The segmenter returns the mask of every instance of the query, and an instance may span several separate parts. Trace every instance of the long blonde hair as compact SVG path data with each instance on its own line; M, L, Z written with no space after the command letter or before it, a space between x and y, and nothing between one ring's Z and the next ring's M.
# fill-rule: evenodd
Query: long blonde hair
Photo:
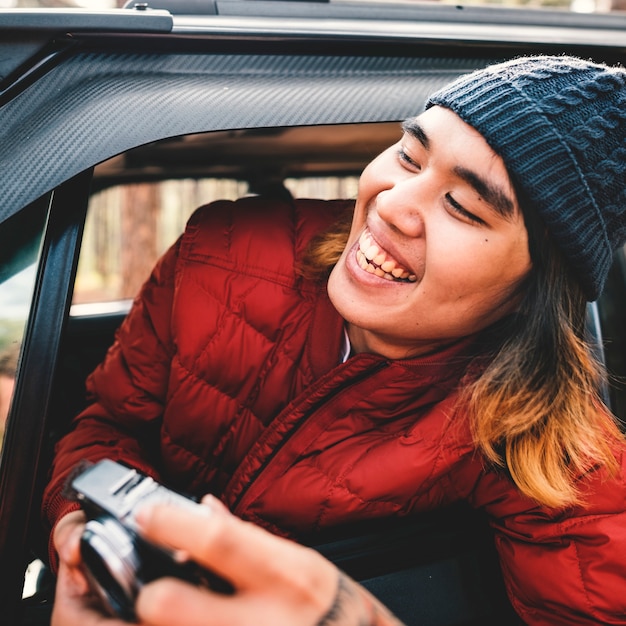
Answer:
M582 291L559 251L547 235L542 223L529 210L524 210L533 269L520 287L522 298L519 312L502 323L496 336L501 337L491 353L488 364L478 375L464 382L459 404L467 409L476 444L489 462L508 471L512 479L523 494L546 506L560 507L581 503L579 479L596 466L603 466L613 473L618 466L611 446L624 439L615 420L604 406L598 392L604 376L603 369L584 340L586 302ZM314 280L326 279L347 243L351 214L341 216L331 228L313 240L300 266L301 275Z

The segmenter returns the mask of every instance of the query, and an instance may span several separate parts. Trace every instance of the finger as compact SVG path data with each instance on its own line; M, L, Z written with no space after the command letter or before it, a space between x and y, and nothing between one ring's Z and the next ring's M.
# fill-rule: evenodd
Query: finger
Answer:
M84 531L84 525L81 524L70 529L70 532L66 533L63 544L58 549L59 559L68 565L74 567L79 567L82 562L81 547L80 549L81 538Z
M75 593L87 593L89 589L89 585L85 577L83 570L82 558L80 552L80 540L83 530L83 526L81 525L70 529L63 541L59 549L59 568L63 570L66 577L72 584Z
M61 562L57 580L55 598L51 620L51 626L128 626L126 622L106 617L98 608L94 599L84 588L82 584L76 586L76 580L72 569Z
M202 505L189 509L163 504L144 509L138 519L143 533L153 541L173 546L190 554L193 559L208 569L229 580L237 588L246 589L271 585L281 585L296 589L307 587L316 592L333 585L336 579L334 567L327 562L317 553L277 537L254 525L240 520L233 515Z
M231 626L290 626L315 624L322 613L310 606L295 605L284 602L282 597L270 597L257 594L238 594L234 596L225 596L192 586L175 579L164 578L150 583L141 590L135 607L138 616L146 626Z
M192 586L171 578L164 578L144 586L139 593L135 606L135 610L142 623L151 626L205 626L209 623L213 626L235 626L236 622L227 621L230 615L230 611L221 605L223 599L216 594Z
M53 541L55 547L61 558L72 564L76 565L80 562L79 539L85 524L85 514L81 511L74 511L64 516L56 525L54 530Z
M208 494L202 497L201 502L204 506L211 508L214 512L219 513L230 514L230 513L224 504L217 498L210 494Z

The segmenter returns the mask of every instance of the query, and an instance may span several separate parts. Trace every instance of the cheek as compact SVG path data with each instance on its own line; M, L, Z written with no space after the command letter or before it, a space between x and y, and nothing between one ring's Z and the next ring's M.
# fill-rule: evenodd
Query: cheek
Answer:
M334 307L343 315L342 310L345 299L350 283L347 276L347 271L345 265L345 250L344 253L332 270L329 276L326 287L329 298Z
M508 295L530 271L531 264L525 241L515 241L510 245L487 236L482 238L478 244L472 244L451 240L445 249L437 251L431 250L435 259L430 265L427 259L426 268L430 267L436 285L440 291L446 294L449 300L466 300L485 301L485 297L500 297Z

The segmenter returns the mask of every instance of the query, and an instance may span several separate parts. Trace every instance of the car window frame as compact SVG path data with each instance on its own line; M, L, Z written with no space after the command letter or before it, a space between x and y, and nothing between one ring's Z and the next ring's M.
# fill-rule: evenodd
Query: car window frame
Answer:
M96 153L71 155L71 166L60 168L50 156L76 148L85 139L71 133L75 121L68 116L66 124L34 138L19 162L8 148L5 161L14 167L6 178L20 175L25 162L33 169L32 185L18 181L24 191L9 208L16 211L39 196L49 203L49 218L37 276L33 305L28 322L5 446L0 463L0 557L7 582L0 587L0 611L9 622L18 616L22 582L28 556L25 552L33 525L40 523L36 495L41 486L48 412L54 388L54 375L68 313L88 200L91 165L143 143L181 134L223 129L293 124L313 124L337 121L387 121L415 113L419 106L419 98L409 107L371 117L355 117L339 120L328 114L287 119L278 117L269 122L259 118L230 121L217 125L194 119L186 125L163 129L154 124L154 133L103 145ZM21 91L11 92L9 104L24 102L38 87L38 79L54 82L56 70L78 54L118 54L121 48L127 60L156 51L162 58L181 52L198 55L211 54L216 58L221 54L273 54L286 58L295 54L322 55L322 50L342 58L355 50L365 57L398 59L403 48L411 47L408 56L429 55L436 52L461 57L464 52L484 59L484 65L497 58L524 52L557 50L559 46L529 42L525 45L500 45L475 41L465 45L454 43L454 55L447 49L449 41L377 42L373 50L363 51L363 41L338 42L338 37L330 44L322 38L301 38L296 41L254 41L235 37L210 40L202 37L185 39L180 34L176 44L161 36L141 37L131 45L127 36L79 34L45 70ZM624 59L623 49L583 47L579 51L598 60ZM12 120L14 127L23 124L23 138L32 130L28 117L46 111L45 102ZM575 53L575 45L566 45L565 49ZM47 168L45 177L41 177L40 168ZM153 109L152 115L162 114L161 110ZM446 83L454 76L451 72L445 78ZM432 85L424 88L424 93L432 91Z
M4 583L0 587L0 605L3 616L10 623L17 623L25 571L29 557L25 552L32 525L39 522L39 513L31 508L37 505L34 496L38 488L37 482L44 459L42 454L48 410L53 390L54 377L63 331L70 305L72 288L87 205L92 169L72 178L41 200L49 202L48 218L38 265L32 304L26 327L18 374L0 462L0 561L3 565Z

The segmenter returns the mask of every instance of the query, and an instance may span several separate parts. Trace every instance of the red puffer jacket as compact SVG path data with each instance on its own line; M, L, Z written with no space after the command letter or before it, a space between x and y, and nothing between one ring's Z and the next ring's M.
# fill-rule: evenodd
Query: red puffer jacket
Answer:
M78 460L108 457L122 460L188 493L216 493L239 515L282 534L295 535L358 519L415 513L464 499L486 510L492 520L508 592L516 610L527 624L626 624L626 490L623 475L610 481L600 470L587 478L588 507L551 512L522 497L506 476L488 470L474 448L466 420L456 405L456 387L479 348L471 338L430 356L394 361L364 353L339 363L344 324L327 299L325 287L294 276L294 267L311 237L331 221L338 211L350 207L346 202L303 201L267 204L253 197L233 203L217 202L196 212L179 242L162 258L137 299L106 358L89 379L88 388L93 404L75 419L74 430L59 443L52 478L45 495L44 509L50 524L76 506L64 500L60 492L67 474Z

